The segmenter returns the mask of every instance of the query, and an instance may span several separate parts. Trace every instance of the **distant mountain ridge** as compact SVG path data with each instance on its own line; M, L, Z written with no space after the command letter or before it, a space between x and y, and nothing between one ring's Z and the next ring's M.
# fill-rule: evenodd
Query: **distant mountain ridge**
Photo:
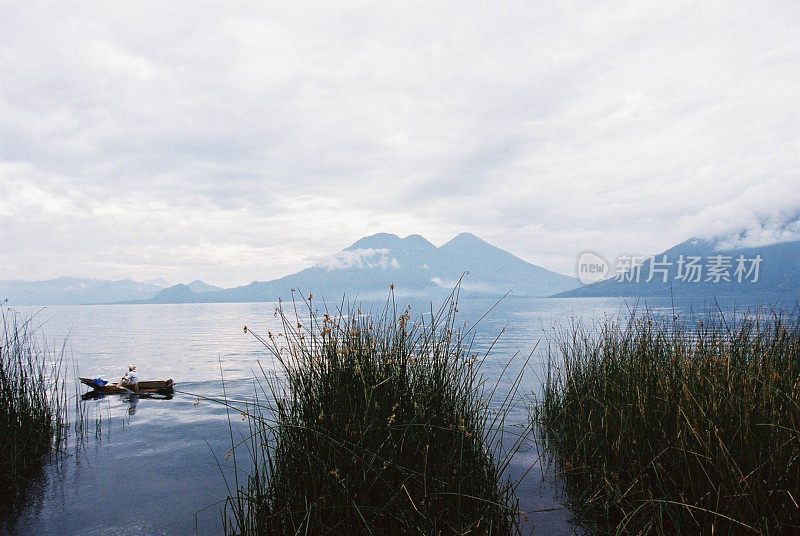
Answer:
M63 305L108 303L129 300L149 299L164 287L153 284L136 282L131 280L101 280L88 278L60 277L51 280L41 281L24 281L8 280L0 281L0 300L8 299L9 303L15 305Z
M638 269L638 282L633 271L627 271L627 277L613 278L560 293L555 297L689 297L699 296L720 297L747 297L800 299L800 240L762 246L718 249L714 241L692 238L644 261ZM689 259L695 259L695 268L688 268Z
M313 266L271 281L255 281L247 285L224 289L198 281L166 287L155 282L143 283L128 280L116 281L63 277L47 281L0 281L0 300L7 298L12 305L60 305L114 303L192 303L272 301L289 297L295 288L334 301L345 295L354 299L384 299L390 285L394 284L396 296L432 297L450 290L467 271L461 285L462 296L500 296L509 291L515 296L598 297L740 296L800 298L800 240L758 247L718 249L715 242L697 239L690 239L654 256L639 266L639 281L618 281L613 278L583 287L578 280L529 263L469 233L461 233L438 248L417 233L401 238L389 233L378 233L358 240L348 247L319 261ZM705 268L711 257L721 256L728 260L727 280L709 281L705 272L695 281L680 277L679 259L700 258ZM760 258L756 280L737 281L735 272L738 257L746 259ZM649 278L652 267L654 277Z
M7 299L10 304L21 306L70 305L87 305L150 300L164 289L166 284L155 283L161 279L150 282L138 282L127 279L123 280L104 280L88 278L59 277L54 279L42 281L30 281L4 280L0 281L0 301ZM198 280L191 283L187 286L191 291L200 292L218 290L221 289Z
M211 291L222 290L222 287L211 285L199 280L196 280L186 285L188 288L194 292L207 292Z
M358 240L350 246L306 269L272 281L257 282L235 288L205 292L194 292L184 285L167 288L146 303L209 302L238 302L271 301L290 296L292 288L330 299L338 299L345 295L364 299L383 298L387 295L389 285L393 283L397 296L426 296L451 290L464 272L469 272L462 282L462 295L487 296L498 296L510 291L517 296L544 296L576 287L580 284L577 279L538 267L484 241L471 233L462 233L438 248L420 235L413 234L403 238L387 233L378 233Z
M536 266L486 242L471 233L461 233L440 247L436 247L422 236L413 234L403 238L387 233L378 233L358 240L348 247L299 272L270 281L255 281L247 285L224 289L198 281L166 287L151 283L70 278L34 282L0 281L0 299L7 297L11 303L18 305L92 304L109 303L155 303L244 302L270 301L290 297L293 288L334 300L344 296L363 299L385 298L390 284L394 285L396 295L426 297L450 291L465 273L461 286L462 296L499 296L509 292L518 296L546 296L580 286L578 279Z

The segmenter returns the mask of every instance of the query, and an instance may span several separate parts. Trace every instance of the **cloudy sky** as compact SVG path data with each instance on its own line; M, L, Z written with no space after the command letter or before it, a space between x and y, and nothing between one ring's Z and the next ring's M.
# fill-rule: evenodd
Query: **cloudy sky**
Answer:
M374 232L419 233L438 245L467 230L529 261L569 274L580 252L651 254L688 238L739 235L760 243L797 238L800 209L800 2L643 2L398 3L194 2L4 3L0 9L0 279L43 279L58 276L163 278L172 283L197 279L228 286L285 275Z

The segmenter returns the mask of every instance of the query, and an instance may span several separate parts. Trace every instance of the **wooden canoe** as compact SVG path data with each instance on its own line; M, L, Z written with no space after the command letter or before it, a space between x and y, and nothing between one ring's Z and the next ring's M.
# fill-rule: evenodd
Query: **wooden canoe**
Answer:
M138 393L172 393L174 383L172 379L167 380L151 381L142 381L138 382ZM79 378L81 382L99 393L112 394L134 392L128 389L117 387L115 383L110 382L105 385L97 385L93 379L85 378Z

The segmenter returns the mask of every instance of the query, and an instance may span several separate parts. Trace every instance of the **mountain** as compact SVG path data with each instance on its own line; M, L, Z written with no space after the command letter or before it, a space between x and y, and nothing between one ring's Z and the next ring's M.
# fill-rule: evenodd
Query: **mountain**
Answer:
M147 299L155 295L162 287L157 285L126 280L103 280L84 278L60 277L55 279L43 281L18 281L10 280L0 281L0 300L8 299L11 305L56 305L79 304L94 304Z
M186 286L192 291L196 293L207 292L219 290L222 290L222 288L217 286L211 285L199 280L195 280L187 285Z
M348 247L311 267L275 280L264 282L255 281L250 284L229 289L188 293L187 289L170 287L148 302L173 302L186 301L209 302L241 302L270 301L290 297L291 289L301 289L304 294L312 293L330 300L339 300L343 295L365 299L384 299L390 284L394 284L397 296L429 296L450 291L464 272L469 272L462 282L462 296L498 296L510 291L517 296L545 296L577 287L579 283L577 279L556 273L531 264L468 233L462 233L438 248L418 234L403 238L387 233L379 233L359 240Z
M623 282L615 277L582 287L560 293L555 297L668 297L672 296L679 297L730 297L780 298L797 299L800 295L800 240L756 247L718 249L715 242L698 239L690 239L650 258L640 265L637 283L635 270L628 270ZM694 267L689 267L689 262L692 258Z
M163 289L150 299L144 300L148 303L188 303L202 301L198 297L200 294L223 290L223 288L207 284L199 280L196 280L188 284L179 284Z
M7 299L10 304L20 306L71 305L121 303L142 303L152 301L156 303L176 303L188 301L196 301L190 298L195 293L217 291L222 289L197 280L187 285L178 285L164 289L167 283L161 284L162 280L150 280L150 282L137 282L129 280L104 280L84 278L61 277L44 281L22 281L10 280L0 281L0 301Z
M179 284L161 290L154 297L140 301L143 301L149 303L184 303L197 301L196 298L198 294L194 292L190 286L185 284Z

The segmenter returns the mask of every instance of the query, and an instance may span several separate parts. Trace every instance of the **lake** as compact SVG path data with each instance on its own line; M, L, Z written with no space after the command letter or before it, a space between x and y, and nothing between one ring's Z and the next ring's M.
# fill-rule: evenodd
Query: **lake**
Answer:
M137 364L140 380L174 378L177 390L171 400L118 395L76 402L90 417L90 431L80 445L71 439L61 460L47 466L42 477L34 483L31 497L19 518L9 532L16 535L222 535L221 502L246 474L235 475L226 454L231 447L231 431L238 442L248 430L240 415L209 399L223 399L223 387L229 400L252 400L261 367L271 372L278 369L267 351L242 327L246 326L262 334L281 331L273 303L205 304L70 306L16 309L26 316L35 315L43 336L55 347L66 341L66 360L71 376L101 377L116 381L131 363ZM628 316L634 307L672 315L672 303L600 298L568 299L526 299L508 297L497 305L475 328L475 350L483 354L500 334L481 371L493 382L510 360L512 364L500 383L499 400L529 355L533 354L521 385L526 396L513 410L508 427L523 427L547 361L547 340L554 326L566 326L573 320L592 321L606 317ZM535 442L528 441L509 468L512 479L527 472L518 489L522 510L530 515L527 529L535 528L535 534L573 534L568 511L562 508L558 482L540 462ZM496 302L469 298L459 303L459 318L471 327ZM700 303L674 306L681 315L717 308L715 303ZM431 307L412 303L412 317ZM95 433L95 419L102 418L99 435ZM239 459L239 471L248 470L248 463ZM734 304L724 304L722 310L731 310ZM363 310L380 305L363 304Z

